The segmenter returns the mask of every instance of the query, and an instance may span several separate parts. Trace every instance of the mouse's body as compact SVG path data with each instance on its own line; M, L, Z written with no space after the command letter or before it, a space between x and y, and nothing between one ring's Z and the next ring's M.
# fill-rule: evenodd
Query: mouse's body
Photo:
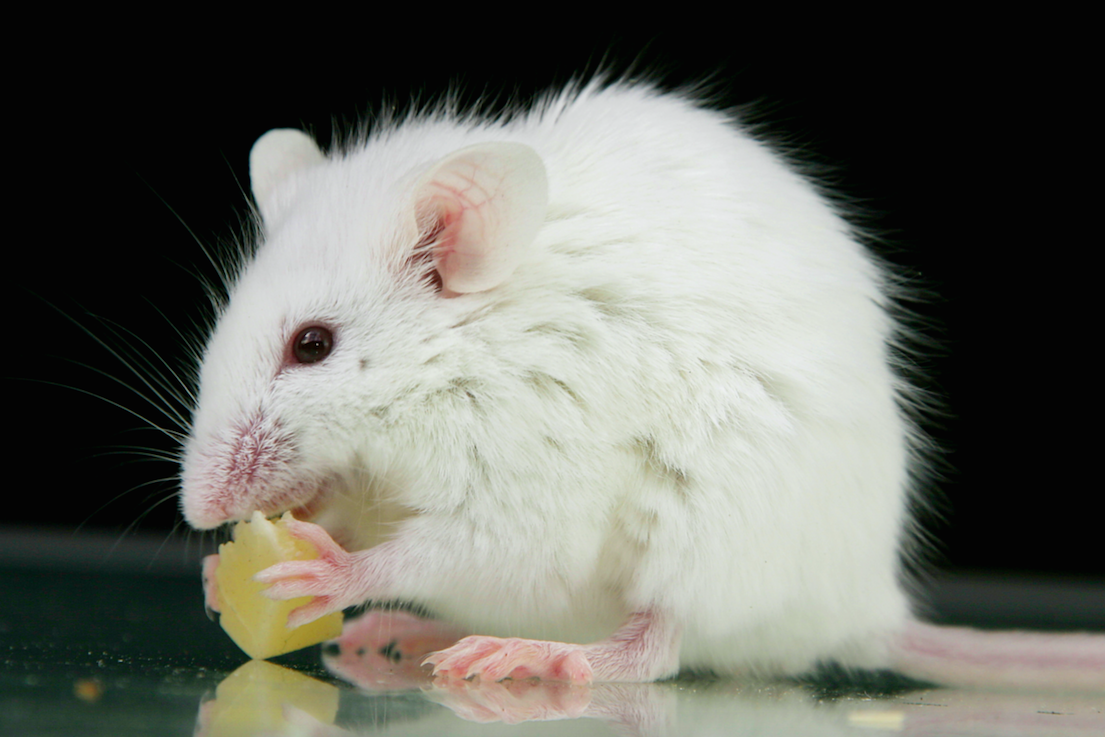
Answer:
M262 222L261 247L239 276L205 354L192 435L185 449L182 504L187 521L202 530L261 511L298 510L344 546L329 546L318 528L300 528L325 551L319 562L274 567L264 574L274 596L317 594L302 619L371 599L415 601L454 626L476 633L543 641L511 645L480 636L433 657L440 673L615 680L657 679L681 667L766 675L800 674L830 660L848 667L887 667L912 618L902 578L902 550L909 545L911 472L925 441L908 419L911 390L894 369L895 323L890 278L831 201L780 156L723 114L642 86L592 84L550 98L502 123L437 114L385 126L328 158L302 132L273 131L251 153L251 179Z

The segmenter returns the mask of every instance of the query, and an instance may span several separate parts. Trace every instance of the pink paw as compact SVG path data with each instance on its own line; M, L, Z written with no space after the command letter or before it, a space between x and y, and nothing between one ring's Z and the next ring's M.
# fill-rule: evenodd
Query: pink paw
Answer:
M353 556L338 545L321 526L289 519L288 530L292 536L312 543L319 553L319 558L307 561L292 561L275 564L255 575L253 580L271 585L261 593L272 599L283 600L306 596L315 597L311 602L292 611L288 618L288 628L295 628L330 613L360 603Z
M433 675L464 679L479 676L483 680L498 681L506 678L521 679L535 677L545 680L567 682L573 684L589 684L593 678L592 668L580 645L513 638L506 639L486 636L471 636L463 639L450 648L431 654L423 663L434 665Z

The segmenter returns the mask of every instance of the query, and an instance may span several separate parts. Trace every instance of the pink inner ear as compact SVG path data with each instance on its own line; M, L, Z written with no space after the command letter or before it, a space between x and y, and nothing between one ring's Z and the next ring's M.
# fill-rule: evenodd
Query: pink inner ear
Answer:
M456 248L456 235L458 216L454 214L450 216L448 208L438 207L438 203L422 203L419 209L422 213L418 218L419 240L408 261L408 266L413 269L427 269L427 279L443 297L456 297L460 294L446 288L444 284L443 269L448 267L448 263Z
M457 252L463 211L455 201L441 200L437 202L438 215L429 239L435 267L442 285L441 292L444 297L454 297L460 294L449 289L446 285L456 282L457 273L464 268L464 254Z
M497 194L484 188L473 174L472 178L456 176L450 186L440 180L432 184L431 211L436 213L436 222L433 227L432 247L434 262L445 286L443 292L447 297L470 291L479 291L494 284L484 282L496 272L501 255L494 246L494 234L488 231L495 226L488 220L497 217L492 202Z
M482 291L497 287L511 274L533 242L544 219L547 199L547 182L543 164L535 152L524 144L488 143L465 148L444 159L422 177L416 188L416 218L422 243L430 249L446 296Z

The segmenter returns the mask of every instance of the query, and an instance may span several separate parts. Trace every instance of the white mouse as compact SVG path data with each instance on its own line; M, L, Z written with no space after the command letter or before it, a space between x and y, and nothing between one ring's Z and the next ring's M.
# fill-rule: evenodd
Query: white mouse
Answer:
M804 674L827 662L850 668L887 668L948 683L1054 683L1105 689L1105 637L983 634L924 625L913 618L902 562L911 545L911 469L923 464L927 441L910 419L915 393L895 368L895 347L906 336L895 318L895 278L869 252L840 208L794 166L725 113L647 86L598 81L548 96L526 111L493 121L440 110L383 125L328 156L302 131L274 130L260 138L250 154L250 177L259 214L257 251L243 267L203 356L197 406L182 465L183 515L198 530L288 509L307 521L293 528L323 551L318 561L279 564L259 575L275 598L318 597L294 613L292 625L369 600L415 601L457 630L478 633L429 658L439 677L538 677L576 682L658 680L683 668L772 677Z

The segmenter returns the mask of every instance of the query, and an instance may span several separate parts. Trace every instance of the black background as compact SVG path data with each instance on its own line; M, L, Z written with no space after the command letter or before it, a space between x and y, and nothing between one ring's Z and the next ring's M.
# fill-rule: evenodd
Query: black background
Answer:
M753 105L769 131L831 170L837 188L863 205L894 248L886 256L932 286L938 297L919 308L942 347L926 365L947 411L930 430L946 450L944 478L933 492L942 518L928 520L937 566L1105 576L1096 455L1097 307L1085 282L1101 238L1088 227L1086 185L1077 185L1090 139L1083 138L1063 56L985 31L919 30L908 44L894 30L818 41L754 23L682 36L675 33L486 31L479 36L436 17L432 28L380 23L367 30L333 17L217 37L164 20L135 33L79 33L47 43L22 63L12 82L7 255L5 417L13 432L1 524L162 533L179 525L172 460L177 444L147 424L180 429L115 379L152 394L126 365L163 364L187 375L189 359L176 329L195 336L209 311L198 275L214 276L197 241L217 250L240 232L247 205L247 154L254 139L272 127L307 127L326 143L334 123L347 124L388 103L435 98L453 83L471 100L486 92L527 95L605 64L620 72L629 64L668 85L710 78L723 101Z

